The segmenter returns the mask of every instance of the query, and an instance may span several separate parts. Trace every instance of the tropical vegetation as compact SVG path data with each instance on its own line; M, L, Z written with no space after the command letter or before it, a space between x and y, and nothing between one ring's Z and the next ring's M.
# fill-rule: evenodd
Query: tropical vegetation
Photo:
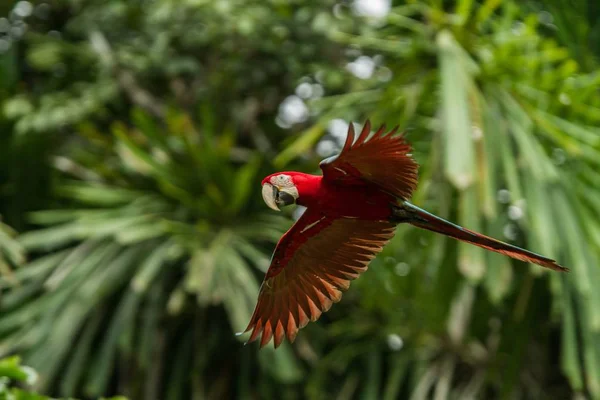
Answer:
M51 0L0 5L0 309L0 356L18 355L38 373L32 389L53 396L85 398L120 395L133 399L233 398L414 398L600 398L600 293L594 286L600 279L600 91L600 8L593 0L522 1L518 0L336 1L181 0L113 1ZM295 343L262 350L233 335L246 327L275 243L298 215L299 209L275 215L261 202L260 180L269 173L286 169L317 173L319 160L338 151L349 123L361 124L369 117L373 124L401 125L420 164L420 184L412 202L446 218L554 258L572 270L567 274L550 272L410 227L399 226L395 239L330 312L301 331ZM17 357L0 361L0 375L27 381ZM5 393L8 380L0 377L0 398L40 399Z

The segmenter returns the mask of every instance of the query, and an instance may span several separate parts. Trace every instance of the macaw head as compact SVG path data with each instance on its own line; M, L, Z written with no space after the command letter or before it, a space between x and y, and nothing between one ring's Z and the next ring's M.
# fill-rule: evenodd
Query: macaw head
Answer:
M285 172L268 175L262 182L262 195L265 202L272 210L280 211L280 207L290 205L295 203L299 196L299 192L294 180L295 173Z

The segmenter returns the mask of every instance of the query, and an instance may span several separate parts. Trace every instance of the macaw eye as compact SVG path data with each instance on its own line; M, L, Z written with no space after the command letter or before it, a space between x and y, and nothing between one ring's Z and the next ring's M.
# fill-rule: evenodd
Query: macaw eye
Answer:
M293 186L291 179L288 175L281 174L274 177L273 176L272 183L274 184L281 187L288 187Z

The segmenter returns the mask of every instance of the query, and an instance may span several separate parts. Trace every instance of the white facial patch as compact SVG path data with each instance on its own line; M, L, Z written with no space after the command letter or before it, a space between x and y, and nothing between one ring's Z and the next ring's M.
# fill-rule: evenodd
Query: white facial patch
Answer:
M279 188L285 188L294 186L291 176L283 174L279 174L272 177L271 176L270 183L273 185Z
M274 186L280 190L283 190L288 193L292 195L297 199L299 195L298 191L292 180L291 176L284 174L281 174L270 177L270 183Z

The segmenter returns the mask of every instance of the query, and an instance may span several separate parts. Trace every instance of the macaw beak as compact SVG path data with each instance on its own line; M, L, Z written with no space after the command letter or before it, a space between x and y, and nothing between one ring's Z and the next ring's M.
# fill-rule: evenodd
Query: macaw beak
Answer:
M262 187L262 196L264 200L268 207L276 211L280 211L280 207L290 205L295 203L296 199L293 193L288 192L285 188L281 189L268 183L264 183Z

